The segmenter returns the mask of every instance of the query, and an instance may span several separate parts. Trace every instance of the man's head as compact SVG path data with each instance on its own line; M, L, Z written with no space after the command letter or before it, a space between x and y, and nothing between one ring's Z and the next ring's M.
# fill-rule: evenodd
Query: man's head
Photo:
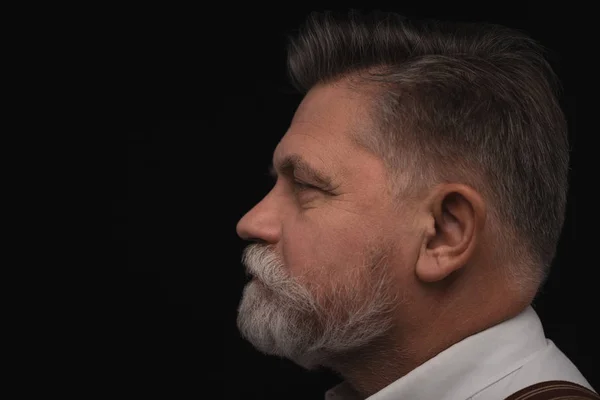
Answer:
M533 41L521 33L497 26L436 24L431 22L409 22L395 15L352 16L339 20L325 14L313 16L290 46L288 64L293 83L306 94L273 156L273 171L278 180L269 194L239 221L237 231L242 238L259 242L245 250L244 264L258 278L246 287L239 311L238 323L243 334L262 351L287 357L309 368L394 335L397 340L413 341L428 326L459 309L509 308L529 303L552 261L563 221L567 184L568 152L564 118L553 92L553 74Z

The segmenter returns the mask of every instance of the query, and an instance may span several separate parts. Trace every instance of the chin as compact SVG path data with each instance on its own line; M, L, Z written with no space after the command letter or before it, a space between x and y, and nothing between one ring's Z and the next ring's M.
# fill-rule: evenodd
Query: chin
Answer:
M339 303L337 312L327 312L317 306L312 298L303 298L311 295L301 290L294 294L288 292L286 296L282 296L256 279L246 285L238 311L237 325L241 335L253 345L256 349L264 354L286 358L304 368L313 371L325 366L331 359L348 352L363 348L389 331L391 321L382 314L381 301L350 305ZM333 316L340 314L340 307L345 315L342 320Z

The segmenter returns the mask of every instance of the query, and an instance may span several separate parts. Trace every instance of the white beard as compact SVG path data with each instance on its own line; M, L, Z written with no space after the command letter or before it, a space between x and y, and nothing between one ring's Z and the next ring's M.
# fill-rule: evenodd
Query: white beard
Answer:
M307 369L312 370L325 365L330 358L364 347L386 334L393 327L391 313L398 304L397 296L391 295L390 282L386 273L386 265L374 259L364 260L370 264L357 266L349 271L349 275L331 282L321 282L321 298L317 298L311 291L289 276L281 260L269 246L250 245L244 251L242 260L249 272L257 278L245 286L238 310L237 325L243 337L261 352L286 358Z

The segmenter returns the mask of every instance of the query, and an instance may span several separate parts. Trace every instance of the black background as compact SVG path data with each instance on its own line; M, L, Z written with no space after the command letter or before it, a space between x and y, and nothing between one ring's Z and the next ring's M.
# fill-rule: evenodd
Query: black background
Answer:
M247 8L225 5L191 9L143 9L118 12L108 53L119 89L111 101L121 109L127 122L120 122L115 130L120 133L115 162L120 168L113 198L113 250L120 268L113 278L117 289L111 296L117 306L110 318L116 333L115 356L105 380L131 396L156 395L172 398L276 399L318 399L340 379L327 372L310 373L286 360L261 355L239 337L235 325L236 310L245 280L240 255L246 244L235 235L236 221L268 192L271 183L265 175L275 146L285 132L300 98L290 90L285 77L285 36L293 31L311 10L335 9L330 7ZM442 7L430 4L378 8L417 17L496 22L526 31L550 50L550 59L563 84L562 103L569 119L573 161L567 218L550 278L534 305L541 318L547 334L579 368L597 390L600 386L600 374L595 364L600 354L594 337L599 334L592 316L596 309L592 271L575 257L576 226L575 203L575 180L577 157L575 118L575 34L570 25L571 10L563 5L536 7L522 3L518 9L503 5L454 5ZM362 4L353 7L367 10Z

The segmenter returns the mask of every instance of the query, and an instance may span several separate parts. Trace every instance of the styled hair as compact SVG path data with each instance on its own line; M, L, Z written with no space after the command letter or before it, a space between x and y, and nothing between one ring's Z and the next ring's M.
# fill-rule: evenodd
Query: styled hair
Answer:
M545 279L554 256L564 220L568 182L569 149L566 120L559 104L559 82L545 56L545 49L524 32L494 24L408 19L395 13L375 12L364 14L353 11L342 16L327 12L311 14L299 31L288 43L288 69L291 81L302 94L316 86L344 80L370 94L372 127L356 135L357 142L382 158L387 167L395 195L417 192L439 182L464 182L476 188L484 197L503 246L497 246L497 254L521 265L508 271L538 285Z

